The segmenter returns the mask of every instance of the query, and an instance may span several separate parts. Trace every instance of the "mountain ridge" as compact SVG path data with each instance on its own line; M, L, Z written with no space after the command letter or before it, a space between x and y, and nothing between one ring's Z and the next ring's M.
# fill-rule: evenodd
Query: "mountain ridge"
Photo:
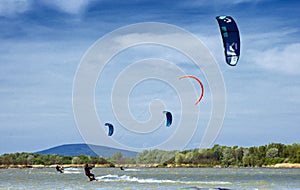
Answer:
M95 156L110 157L117 152L121 153L123 157L136 157L136 156L138 152L136 152L125 150L107 147L105 146L95 145L89 144L80 143L76 144L66 144L55 146L54 147L35 152L33 153L46 155L53 154L54 154L66 156L77 156L82 155Z

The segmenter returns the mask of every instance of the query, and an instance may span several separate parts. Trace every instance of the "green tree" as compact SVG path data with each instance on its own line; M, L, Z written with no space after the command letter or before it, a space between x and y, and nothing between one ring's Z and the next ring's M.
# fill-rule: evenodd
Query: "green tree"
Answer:
M136 160L138 164L142 164L147 163L147 156L149 151L147 150L145 150L137 154Z
M36 158L32 155L28 155L27 160L27 164L31 165L34 164L34 158Z
M243 148L238 148L237 146L234 150L235 164L238 165L242 165L243 159Z
M243 166L245 167L249 167L250 165L250 158L249 157L250 153L249 149L244 149L243 152Z
M214 160L216 160L218 164L219 163L220 163L222 155L222 147L219 145L217 144L213 146L212 150L214 154Z
M177 155L176 153L175 159L175 163L178 164L182 164L184 161L185 155L182 153L178 153Z
M118 152L114 153L111 157L111 161L115 163L121 163L121 161L123 157L122 153L121 152Z
M73 157L72 160L72 164L80 164L80 158L76 156L77 157Z
M234 156L232 152L231 148L227 147L222 151L222 162L225 166L229 166L230 165L234 162Z
M274 158L278 157L278 149L276 148L271 148L267 150L266 155L267 158Z

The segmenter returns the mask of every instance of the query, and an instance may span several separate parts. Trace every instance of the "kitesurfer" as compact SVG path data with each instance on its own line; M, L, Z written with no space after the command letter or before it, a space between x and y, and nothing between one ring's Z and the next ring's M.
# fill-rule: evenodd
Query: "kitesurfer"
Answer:
M58 165L57 164L56 169L57 171L61 173L63 173L64 168Z
M88 166L88 164L85 164L84 168L85 174L89 179L89 181L91 181L96 180L94 174L93 174L89 171L95 166Z

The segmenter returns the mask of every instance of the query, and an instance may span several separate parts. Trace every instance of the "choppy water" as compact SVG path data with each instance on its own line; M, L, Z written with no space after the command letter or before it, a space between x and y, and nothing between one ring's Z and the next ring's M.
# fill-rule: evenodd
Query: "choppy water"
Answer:
M129 190L152 189L163 189L167 190L172 189L198 190L219 189L268 190L266 189L278 190L291 189L296 190L300 190L300 169L277 169L255 168L251 169L247 168L223 168L219 169L215 168L156 168L126 169L123 171L117 168L94 168L92 171L99 181L97 182L88 182L82 168L67 168L63 174L57 173L54 168L32 169L0 169L0 189L125 189Z

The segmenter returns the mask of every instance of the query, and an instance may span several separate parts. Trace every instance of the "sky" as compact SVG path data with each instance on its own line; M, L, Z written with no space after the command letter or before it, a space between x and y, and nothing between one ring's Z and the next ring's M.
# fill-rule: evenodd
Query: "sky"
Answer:
M134 26L139 23L162 23L168 26L176 26L191 34L202 42L205 51L199 50L199 55L210 54L215 61L224 81L226 108L220 131L216 131L216 139L211 143L232 146L258 146L274 142L287 144L300 143L299 129L300 117L300 31L299 12L300 2L296 0L219 0L155 1L144 0L138 1L84 0L63 1L55 0L1 0L0 6L0 154L15 152L32 152L64 144L92 142L74 112L74 88L77 74L90 51L104 38L121 28ZM213 101L213 87L205 73L205 67L199 69L184 55L176 50L157 44L143 44L124 49L111 59L96 79L94 87L93 101L99 121L115 123L115 133L112 139L128 147L145 149L155 147L157 143L169 141L170 136L175 137L173 149L177 149L176 140L180 141L180 121L184 119L181 102L189 101L175 95L181 91L175 86L157 78L141 81L129 90L129 96L122 97L129 78L125 78L125 83L115 83L132 66L135 72L129 76L135 76L142 73L172 76L176 67L185 73L198 76L204 85L205 91L202 101L197 105L190 106L184 112L188 114L194 110L199 113L197 125L183 129L191 136L182 148L196 148L200 145L204 132L210 121L213 106L218 103ZM237 22L241 38L241 57L236 67L230 67L225 61L221 36L216 19L217 15L231 15ZM142 134L133 132L138 126L122 126L118 117L122 117L122 113L111 107L127 102L132 116L138 120L147 121L151 116L159 118L158 127ZM168 130L163 124L163 114L152 115L156 109L169 109L173 114L174 122ZM195 82L187 79L181 79L183 85L192 88L196 91L185 95L194 103L201 91ZM169 38L183 47L190 45L180 37L158 34L157 38ZM90 131L95 136L106 133L104 126L98 126ZM132 33L138 41L143 38L140 30ZM126 35L118 34L123 43L128 43ZM110 44L102 50L117 48L114 44ZM115 101L113 93L120 93ZM163 62L161 67L154 63ZM104 141L99 137L99 145ZM186 121L185 126L193 125Z

